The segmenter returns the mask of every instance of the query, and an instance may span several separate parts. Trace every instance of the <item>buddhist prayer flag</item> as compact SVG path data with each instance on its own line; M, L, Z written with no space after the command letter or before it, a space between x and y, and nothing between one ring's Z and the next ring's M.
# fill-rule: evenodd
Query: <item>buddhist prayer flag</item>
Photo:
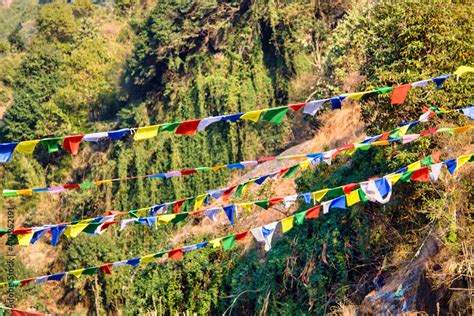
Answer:
M282 228L282 233L285 233L292 229L293 227L294 216L290 216L290 217L285 218L280 221Z
M342 109L342 100L346 97L342 96L337 96L339 97L334 97L330 98L331 103L332 107L332 110L338 109Z
M269 109L261 116L262 121L266 121L272 124L280 124L285 116L289 108L290 107L284 106L280 107Z
M347 206L351 206L359 202L360 202L360 198L358 190L356 190L346 194L346 196Z
M316 201L319 202L321 201L329 190L330 189L324 189L322 190L321 190L311 193L311 198Z
M376 88L375 91L379 94L385 94L390 92L394 89L391 87L383 87L379 88Z
M166 123L159 125L159 132L175 132L175 131L182 122L174 122L172 123Z
M27 154L31 154L33 153L36 146L40 141L41 140L32 140L30 141L25 141L21 142L16 146L15 151Z
M439 90L441 88L443 84L446 80L446 79L450 77L452 75L444 75L434 78L432 78L433 81Z
M443 163L438 163L430 166L431 167L431 171L429 175L431 180L433 181L437 181L439 177Z
M72 136L69 136L64 138L63 141L63 146L65 150L66 150L73 155L77 155L79 150L79 145L82 140L84 136L85 135L76 135Z
M426 166L419 169L413 171L413 173L411 177L411 180L415 180L424 182L428 182L429 180L429 171L427 166Z
M191 135L195 134L197 130L197 128L201 120L199 119L195 120L186 121L180 124L176 130L175 134L180 134Z
M241 119L245 120L249 120L255 122L257 122L262 114L266 110L259 110L257 111L251 111L246 113L241 116Z
M3 143L5 144L0 144L0 163L5 163L9 161L10 161L12 154L14 150L18 143Z
M130 131L130 129L128 128L124 128L122 129L116 130L107 132L109 138L110 138L116 141L121 139L124 135Z
M303 113L308 114L314 116L322 105L328 100L326 99L322 100L311 101L304 106Z
M295 216L295 220L298 225L299 225L303 224L307 211L303 211L298 213L297 213L293 216Z
M158 131L160 127L159 125L152 125L154 126L142 127L138 128L135 133L134 138L135 141L143 140L151 138L156 137L158 133Z
M235 221L235 205L229 205L231 206L227 206L223 207L223 209L227 217L232 225L234 225Z
M219 121L221 121L222 117L223 116L217 116L215 117L210 117L202 119L199 123L197 129L198 131L202 131L204 130L210 125Z
M364 95L372 93L372 91L364 91L366 92L362 92L348 93L341 95L344 96L348 98L352 99L356 101L359 101Z
M273 223L260 227L252 229L251 232L255 239L259 242L264 242L265 244L264 250L269 251L271 248L271 241L278 222L273 222Z
M457 68L457 70L453 73L458 77L460 77L467 73L474 72L474 68L473 67L465 66L461 66Z
M403 85L397 86L393 88L392 95L391 104L403 104L407 95L409 90L410 90L411 85L409 84L405 84Z
M234 247L235 245L235 234L232 235L228 236L227 236L222 239L222 246L224 250L228 250Z
M221 245L221 241L223 238L222 236L221 238L217 238L213 240L209 241L209 243L212 247L213 248L219 248Z
M320 205L318 205L314 207L307 210L305 218L310 219L318 218L319 217Z
M182 248L176 248L178 249L174 249L168 252L168 258L172 259L176 259L179 260L183 258L183 253Z

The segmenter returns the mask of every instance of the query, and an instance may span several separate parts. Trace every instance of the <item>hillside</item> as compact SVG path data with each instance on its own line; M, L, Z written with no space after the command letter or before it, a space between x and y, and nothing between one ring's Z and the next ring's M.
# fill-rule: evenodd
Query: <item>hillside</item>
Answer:
M471 314L472 263L472 157L450 174L445 167L436 183L423 176L413 180L408 170L391 190L389 203L365 202L323 213L285 229L279 223L269 252L248 233L245 240L235 240L237 234L314 208L315 200L297 202L288 208L270 199L332 188L318 203L328 203L341 196L348 200L347 186L392 173L419 160L424 171L436 163L474 152L472 129L455 130L473 123L463 112L449 112L472 105L473 73L439 79L442 74L451 74L461 66L474 66L471 5L438 1L221 1L135 1L93 2L89 0L43 3L16 0L0 9L0 143L42 139L30 154L16 150L9 161L0 165L0 189L25 193L18 196L3 196L0 211L0 228L27 228L50 224L85 225L74 239L61 235L56 247L51 246L52 229L34 244L0 246L0 282L11 282L0 289L2 304L8 306L9 291L13 291L16 307L54 314L81 315L163 314L258 315L343 315L392 313ZM166 215L172 215L179 200L194 196L176 207L179 213L193 211L199 197L207 196L198 209L238 205L233 226L224 208L215 221L201 214L188 214L179 224L153 225L137 210L175 200ZM307 157L267 161L245 169L218 166L264 158L325 152L388 131L384 139L369 148L342 150L330 163L310 164ZM51 137L123 130L128 130L120 140L85 141L82 137L76 155L62 137L59 150L49 148ZM119 219L138 216L142 222L121 229L122 221L103 232L88 230L94 222L81 222L114 211L129 212ZM230 114L238 117L233 121L227 117L200 131L177 132L184 122ZM283 173L237 194L239 185L250 179L306 162L290 176ZM78 275L39 284L12 281L87 268ZM181 248L224 236L231 237L232 244L209 245L184 254ZM419 86L410 85L403 102L390 102L397 92L390 88L431 78L437 78ZM302 114L309 101L330 98L315 115ZM209 190L235 186L228 199L211 200ZM397 124L418 120L429 106L434 113L427 122L420 122L403 131ZM166 249L180 250L174 260L164 257L133 260ZM267 114L279 106L299 103L305 107L286 109L282 121ZM145 125L157 129L150 139L137 140ZM133 262L109 271L102 265L127 259ZM180 177L132 177L165 173L178 169ZM3 240L18 244L21 233L6 232ZM240 114L261 110L254 122L242 119ZM416 141L405 143L404 135L422 134ZM346 92L373 91L361 97L347 96ZM246 212L240 203L260 201ZM45 192L30 192L27 188L50 188Z

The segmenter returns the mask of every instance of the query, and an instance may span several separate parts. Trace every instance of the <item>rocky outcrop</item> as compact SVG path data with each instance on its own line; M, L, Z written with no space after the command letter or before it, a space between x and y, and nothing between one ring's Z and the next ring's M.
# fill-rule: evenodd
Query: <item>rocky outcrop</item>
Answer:
M420 252L419 256L399 270L389 276L388 281L380 288L369 293L365 298L359 308L359 313L363 315L395 315L410 312L422 311L432 315L436 315L442 311L440 310L445 308L444 304L447 289L443 288L437 289L432 289L432 283L427 276L427 270L433 265L434 259L440 251L442 246L438 238L433 236L428 238Z

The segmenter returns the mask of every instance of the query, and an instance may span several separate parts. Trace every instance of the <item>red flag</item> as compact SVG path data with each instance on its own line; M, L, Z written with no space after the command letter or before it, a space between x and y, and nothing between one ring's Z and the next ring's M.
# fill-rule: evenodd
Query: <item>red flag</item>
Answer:
M277 197L269 199L269 207L270 207L281 202L282 200L283 202L283 198L279 197Z
M285 168L287 169L283 169L279 171L277 178L281 178L283 175L287 173L290 168Z
M307 212L305 216L305 218L310 219L318 218L319 216L320 206L318 205L314 207L307 210Z
M33 278L28 278L30 279L26 279L22 280L21 285L20 283L19 288L21 288L28 284L29 283L35 279Z
M28 234L32 232L32 229L30 228L19 228L15 230L11 234L18 235Z
M84 136L85 135L76 135L72 136L69 136L64 138L63 143L63 147L69 152L73 155L77 155L77 154L79 150L79 145L82 140Z
M170 250L168 254L168 258L175 259L179 260L183 258L183 253L182 248L178 248L176 249Z
M109 263L107 264L101 265L100 268L104 273L105 274L110 274L108 275L112 274L111 268L112 264L113 263Z
M198 126L201 120L202 119L196 119L198 120L194 120L186 121L180 124L176 130L175 134L182 134L191 135L195 134Z
M245 239L248 233L249 232L244 232L236 234L234 240L236 241L240 241Z
M20 310L15 308L12 308L12 316L29 316L42 315L46 315L46 314L38 312L33 312Z
M420 133L420 136L423 136L433 134L437 132L438 130L438 128L432 128L434 129L424 131Z
M427 166L413 171L413 173L411 177L411 180L416 180L424 182L428 182L429 180L429 171Z
M354 144L350 144L337 148L337 151L340 152L354 148Z
M110 221L106 222L101 226L100 231L104 231L105 230L110 226L113 224L115 224L121 222L120 220L112 220L114 221Z
M353 184L348 184L343 187L343 190L345 194L347 194L351 193L354 188L358 186L358 184L356 183L351 183Z
M294 104L288 105L292 110L296 112L300 110L301 108L307 104L308 103L300 103L298 104Z
M65 187L63 188L68 189L79 189L80 187L80 185L78 184L68 184L63 186Z
M390 132L384 132L381 137L381 140L384 141L388 139Z
M182 170L180 171L182 176L193 174L198 172L194 169L184 169L186 170Z
M393 88L391 102L391 104L403 104L407 95L409 90L410 90L411 84L406 84L398 86L397 86Z
M183 200L176 201L174 204L173 212L174 214L179 213L179 210L181 206L185 201L185 199L181 199Z
M223 193L221 197L224 202L228 200L228 198L236 187L237 186L233 186L229 188L225 191Z
M262 163L267 161L271 161L276 159L276 156L271 156L269 157L265 157L258 160L258 163Z

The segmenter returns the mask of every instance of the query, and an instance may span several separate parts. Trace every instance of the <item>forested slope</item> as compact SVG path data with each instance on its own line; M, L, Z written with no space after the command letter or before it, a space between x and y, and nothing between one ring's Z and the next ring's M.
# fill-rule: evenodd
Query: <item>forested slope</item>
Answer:
M58 3L42 4L28 22L23 21L0 42L0 94L7 109L1 123L0 139L5 142L139 126L241 112L306 100L310 94L315 99L343 93L411 82L452 72L460 65L473 65L471 9L470 5L404 1L391 3L334 1L192 1L122 2L95 5L83 0L70 4ZM332 212L300 226L277 240L268 255L247 247L225 252L209 247L187 254L183 260L158 262L135 268L118 269L111 275L100 275L16 289L17 305L55 313L176 313L221 314L230 310L239 314L322 314L344 310L338 306L359 306L374 288L372 281L380 271L387 279L412 259L425 238L435 237L442 241L430 264L419 269L434 295L419 298L405 285L409 310L436 312L436 303L441 302L442 313L467 312L469 302L465 292L448 291L448 287L469 288L468 256L462 251L470 247L468 214L472 192L472 167L452 178L445 178L435 186L416 183L397 188L389 205L362 204L340 212ZM277 154L291 146L312 138L321 121L291 113L281 125L248 122L218 123L193 136L165 134L145 141L102 142L81 148L80 155L72 157L62 151L51 154L41 148L32 156L19 154L0 169L0 188L42 187L236 162ZM2 199L2 214L14 208L16 227L38 225L90 217L113 210L126 211L198 194L226 185L230 179L243 174L224 170L168 180L139 179L86 190ZM75 239L65 239L55 248L41 242L18 251L16 266L17 278L41 275L126 259L177 246L174 242L189 244L232 231L232 227L186 235L190 223L147 230L141 224L122 231L114 227L101 236L81 235ZM472 133L452 137L438 136L405 145L359 151L351 157L338 158L334 164L306 171L296 179L298 193L360 181L391 172L440 150L442 160L472 152ZM433 85L411 91L404 105L390 105L390 96L383 95L360 99L361 119L368 135L396 128L396 123L418 119L425 105L453 109L472 104L472 74L459 80L449 79L440 90ZM435 117L422 128L462 126L470 122L458 112ZM0 275L6 275L6 256L2 256ZM264 194L271 194L271 187L263 187ZM5 228L7 219L2 215L0 222ZM354 131L354 126L336 126Z

